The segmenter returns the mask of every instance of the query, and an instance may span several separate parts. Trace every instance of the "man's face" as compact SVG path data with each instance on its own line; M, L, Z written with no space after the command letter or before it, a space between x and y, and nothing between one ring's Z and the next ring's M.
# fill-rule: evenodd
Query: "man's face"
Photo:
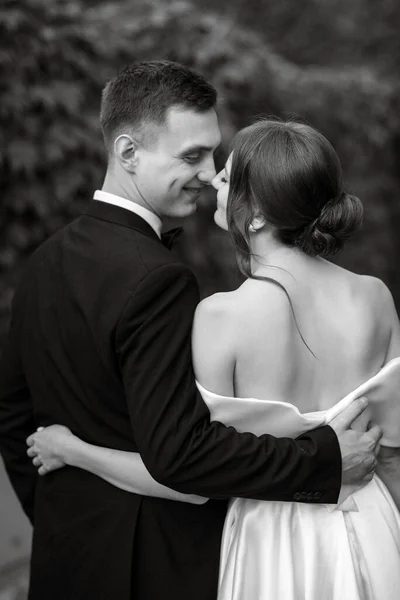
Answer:
M160 217L187 217L196 211L198 198L203 187L210 184L215 175L214 152L221 142L221 136L215 111L212 109L206 112L200 113L187 109L179 109L174 107L168 110L165 126L158 131L156 140L149 149L140 148L138 152L138 162L134 177L134 182L140 193L146 201Z

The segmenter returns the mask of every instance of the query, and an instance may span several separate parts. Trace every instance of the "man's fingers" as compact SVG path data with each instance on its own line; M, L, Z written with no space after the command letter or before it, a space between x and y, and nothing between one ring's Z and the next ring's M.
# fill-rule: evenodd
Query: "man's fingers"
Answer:
M344 431L348 429L353 422L366 408L368 404L368 398L362 397L353 401L348 408L343 411L336 417L332 421L330 425L334 426L335 431L341 430Z
M380 442L378 442L375 447L375 455L377 459L378 457L381 449L381 445Z
M36 456L37 453L34 447L29 447L27 451L27 455L30 457Z
M364 476L363 481L367 483L369 483L373 478L374 474L374 470L371 470Z
M42 465L38 470L39 475L44 476L42 475L46 475L49 471L46 467Z
M40 458L36 456L36 457L33 458L32 462L34 466L38 466L37 467L42 465L42 462Z
M365 460L365 464L368 468L368 472L376 470L375 469L377 464L377 460L375 456L376 455L370 455L369 454L368 459Z
M382 437L383 435L382 429L377 425L373 425L368 431L368 433L373 440L376 445Z

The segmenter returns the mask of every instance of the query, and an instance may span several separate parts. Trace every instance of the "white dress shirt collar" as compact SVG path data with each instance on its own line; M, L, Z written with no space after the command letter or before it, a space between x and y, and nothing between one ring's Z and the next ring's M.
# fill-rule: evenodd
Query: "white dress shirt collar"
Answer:
M96 190L94 194L94 200L105 202L129 210L144 219L154 230L161 239L161 235L162 222L159 217L147 209L131 201L116 195L100 190Z

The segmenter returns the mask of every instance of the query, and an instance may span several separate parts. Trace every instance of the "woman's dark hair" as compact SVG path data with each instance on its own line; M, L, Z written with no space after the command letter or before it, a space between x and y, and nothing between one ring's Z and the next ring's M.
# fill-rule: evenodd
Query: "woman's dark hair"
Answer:
M266 279L279 285L287 295L295 318L291 300L284 286L273 279L253 275L250 266L251 257L249 227L255 214L262 215L278 240L287 246L296 247L308 255L324 257L335 253L343 247L344 243L361 224L363 213L363 208L360 200L343 189L341 165L338 156L329 141L319 132L310 126L299 122L264 119L240 131L235 137L232 144L232 161L227 211L228 230L236 248L239 268L246 277Z
M204 112L214 107L217 100L217 91L201 75L183 65L174 62L162 60L155 60L136 63L125 67L118 75L108 82L103 91L100 114L100 121L106 147L110 152L113 140L118 133L128 127L146 136L146 126L151 123L161 126L165 123L167 110L173 107L191 109L198 112Z
M249 226L255 213L260 213L273 229L277 239L287 246L297 247L308 255L325 257L340 250L344 243L361 224L364 209L358 198L345 192L342 182L342 172L339 158L329 141L319 132L307 124L291 121L268 120L260 121L240 131L235 137L232 144L233 153L227 211L229 231L238 252L239 266L249 260Z

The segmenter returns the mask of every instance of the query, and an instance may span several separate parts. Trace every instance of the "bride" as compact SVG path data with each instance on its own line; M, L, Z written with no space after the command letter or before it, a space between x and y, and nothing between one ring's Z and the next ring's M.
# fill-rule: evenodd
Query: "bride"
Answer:
M224 169L212 182L217 191L216 224L228 231L237 251L238 263L247 280L235 291L216 294L198 304L193 329L193 357L197 384L214 420L260 435L266 431L278 437L292 437L329 422L359 396L368 396L369 406L363 417L378 424L384 433L375 477L361 489L342 490L340 505L313 504L310 500L319 498L318 490L303 490L290 502L231 499L222 540L218 600L306 600L396 600L400 593L400 365L400 328L391 293L379 279L354 274L323 259L339 250L362 221L361 201L343 190L340 162L331 144L317 131L303 123L262 120L238 133ZM158 484L148 473L139 455L92 446L82 441L63 426L53 425L39 431L28 438L30 456L42 475L67 464L87 470L130 492L201 504L208 499L179 493Z

